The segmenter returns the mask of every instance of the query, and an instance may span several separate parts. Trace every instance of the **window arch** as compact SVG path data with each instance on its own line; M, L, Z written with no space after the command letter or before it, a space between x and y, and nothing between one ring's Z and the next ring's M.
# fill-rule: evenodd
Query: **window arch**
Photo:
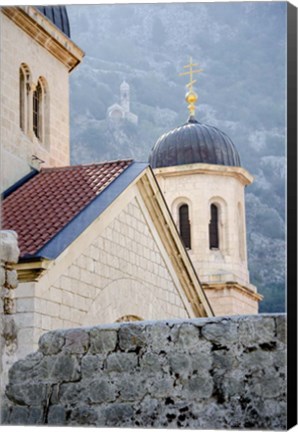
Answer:
M26 64L22 63L19 69L19 125L21 130L25 133L27 133L29 128L29 113L30 109L29 98L30 92L31 76L31 72Z
M191 249L191 236L190 227L189 212L189 208L187 204L182 204L179 208L179 229L182 240L184 244L187 249Z
M209 224L209 248L212 249L219 249L219 213L217 205L216 206L213 202L210 207L210 216L211 216Z
M49 118L48 105L48 92L46 80L40 76L33 92L32 99L32 126L33 132L36 137L41 143L46 144L47 131Z
M142 321L143 319L138 316L134 315L125 315L121 317L116 320L115 322L119 323L122 322L127 322Z

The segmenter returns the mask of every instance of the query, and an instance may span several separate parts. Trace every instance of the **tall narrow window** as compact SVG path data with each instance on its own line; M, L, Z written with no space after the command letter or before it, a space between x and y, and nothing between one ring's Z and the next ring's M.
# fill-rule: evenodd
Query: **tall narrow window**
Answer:
M26 94L26 81L24 69L20 68L19 85L19 122L21 130L25 131L25 114Z
M214 249L212 248L218 249L219 247L219 240L218 219L218 208L215 204L211 204L211 217L209 225L209 245L210 249Z
M29 128L28 114L29 110L29 88L31 80L31 74L29 69L26 64L22 63L19 70L19 125L21 130L25 133L27 133Z
M189 209L187 204L184 204L180 206L179 211L179 230L184 244L186 248L191 249L191 241L190 228L189 213Z
M36 137L40 139L41 139L42 126L41 121L42 123L42 111L41 113L42 107L42 88L40 84L40 82L39 81L34 92L33 93L33 131Z

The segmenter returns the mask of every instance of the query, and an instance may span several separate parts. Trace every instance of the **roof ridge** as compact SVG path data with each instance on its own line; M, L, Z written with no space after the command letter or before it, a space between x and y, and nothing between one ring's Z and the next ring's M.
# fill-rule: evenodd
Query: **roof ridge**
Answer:
M64 170L69 170L76 169L82 167L91 167L98 166L106 164L119 163L124 162L128 163L129 161L130 163L134 162L134 159L130 158L126 159L108 160L105 161L95 162L83 164L69 165L62 166L56 167L43 167L40 172L44 172Z

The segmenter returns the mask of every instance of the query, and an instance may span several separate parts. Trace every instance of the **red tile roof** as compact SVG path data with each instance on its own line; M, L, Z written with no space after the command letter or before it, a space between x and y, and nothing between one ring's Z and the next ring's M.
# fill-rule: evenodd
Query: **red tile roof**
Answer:
M21 257L28 254L33 255L50 240L70 221L80 212L132 163L131 159L87 165L83 165L54 168L45 168L4 199L2 209L2 229L16 230L18 237Z

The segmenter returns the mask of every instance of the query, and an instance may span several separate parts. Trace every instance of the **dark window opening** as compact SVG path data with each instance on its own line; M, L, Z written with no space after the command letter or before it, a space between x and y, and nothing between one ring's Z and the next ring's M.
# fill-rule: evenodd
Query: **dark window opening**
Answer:
M23 70L21 68L20 71L20 77L19 84L20 86L19 91L20 89L19 98L19 105L20 103L19 112L19 116L20 114L19 121L20 127L24 132L25 128L25 75Z
M218 209L216 205L215 204L211 204L211 219L209 225L209 237L210 249L219 249L219 241L218 220Z
M186 248L191 249L191 240L190 229L189 212L188 205L184 204L180 206L179 211L179 229L182 240Z
M37 87L33 93L33 129L34 133L37 138L41 138L41 123L40 125L41 118L41 114L40 110L41 110L42 89L40 84L38 83Z

